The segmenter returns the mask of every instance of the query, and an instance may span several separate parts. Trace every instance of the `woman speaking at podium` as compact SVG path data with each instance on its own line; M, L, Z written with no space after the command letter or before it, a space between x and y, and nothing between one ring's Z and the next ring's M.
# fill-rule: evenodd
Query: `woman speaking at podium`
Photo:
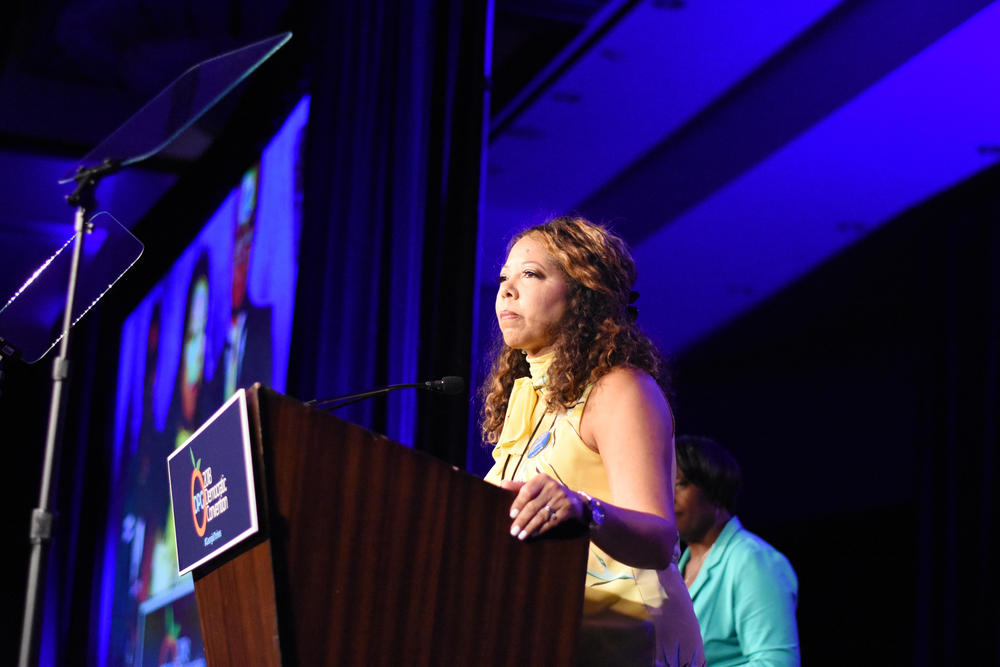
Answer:
M518 492L510 510L512 540L541 535L566 521L588 525L590 544L579 658L584 665L704 665L700 634L689 596L676 566L679 550L672 498L675 472L672 414L658 380L662 363L654 344L636 327L634 301L635 264L623 240L601 226L580 218L560 217L521 232L513 240L499 278L495 309L502 338L483 388L483 439L493 445L494 464L485 480Z

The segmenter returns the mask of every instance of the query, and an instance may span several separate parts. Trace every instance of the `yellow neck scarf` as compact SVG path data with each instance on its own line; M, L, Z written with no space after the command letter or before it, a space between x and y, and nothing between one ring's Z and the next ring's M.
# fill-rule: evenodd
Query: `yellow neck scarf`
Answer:
M533 424L533 417L542 399L541 394L546 383L546 373L554 358L555 351L527 359L531 376L518 378L513 385L508 403L507 412L504 425L498 440L497 447L503 449L512 447L530 437Z

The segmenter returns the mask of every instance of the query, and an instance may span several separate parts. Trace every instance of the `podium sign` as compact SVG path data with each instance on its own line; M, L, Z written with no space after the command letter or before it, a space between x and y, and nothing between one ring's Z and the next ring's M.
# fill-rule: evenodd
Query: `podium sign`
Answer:
M234 395L180 447L168 456L167 461L179 575L183 575L259 531L251 456L246 393L242 388Z

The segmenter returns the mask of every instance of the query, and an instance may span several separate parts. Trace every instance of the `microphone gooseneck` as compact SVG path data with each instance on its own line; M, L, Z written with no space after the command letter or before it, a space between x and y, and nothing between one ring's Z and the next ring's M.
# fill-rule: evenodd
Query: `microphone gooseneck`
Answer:
M315 399L305 402L309 406L325 410L332 410L379 395L400 389L411 388L417 388L450 395L454 395L462 392L465 386L464 379L459 376L446 376L440 379L415 383L396 384L365 392L340 396L323 400Z

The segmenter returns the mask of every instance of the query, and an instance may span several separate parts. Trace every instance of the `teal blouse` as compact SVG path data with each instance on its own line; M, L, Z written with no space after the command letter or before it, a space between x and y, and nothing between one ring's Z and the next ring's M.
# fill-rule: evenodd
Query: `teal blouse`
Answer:
M768 543L744 528L736 516L730 519L709 551L698 575L690 589L690 593L701 630L707 667L727 667L738 665L799 666L800 660L796 616L798 580L788 560ZM679 569L683 573L690 558L690 550L685 550L679 562Z

